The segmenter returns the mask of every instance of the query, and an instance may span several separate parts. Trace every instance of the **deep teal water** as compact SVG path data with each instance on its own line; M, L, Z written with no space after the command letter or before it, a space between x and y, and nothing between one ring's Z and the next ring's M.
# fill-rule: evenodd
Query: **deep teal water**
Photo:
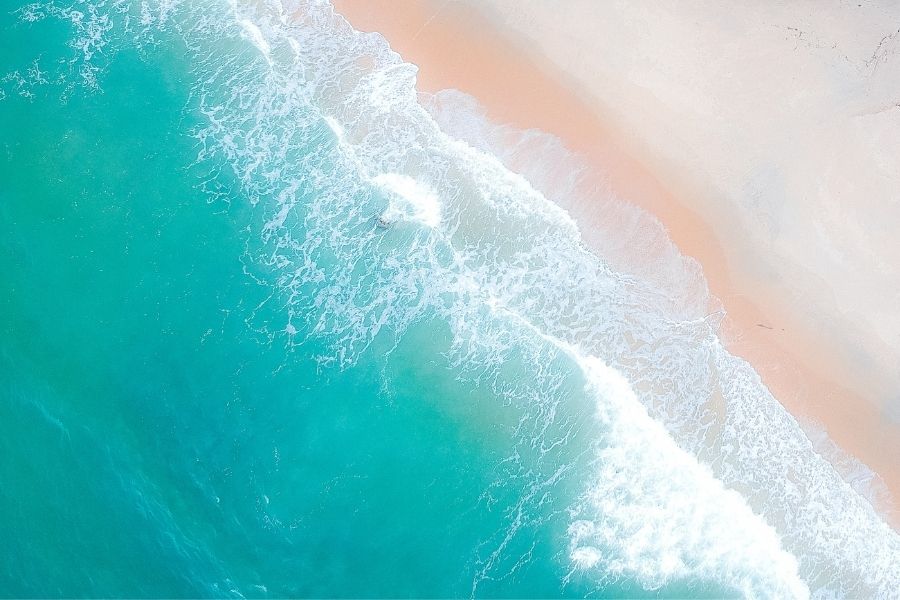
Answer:
M191 79L176 41L146 51L122 50L102 75L102 93L76 89L63 103L59 86L39 87L29 99L12 94L0 106L3 249L2 403L0 407L0 538L0 593L4 596L424 596L469 594L476 550L485 536L503 528L504 516L477 499L501 474L496 465L508 452L509 436L489 433L515 417L506 409L484 410L491 393L459 384L439 356L449 342L445 326L427 319L408 332L388 361L373 347L350 371L318 370L302 350L290 351L247 325L253 310L270 292L244 273L248 228L260 227L239 194L211 202L197 182L195 141L186 133L199 122L189 99ZM546 555L515 582L487 584L488 594L558 595L560 566ZM26 57L35 51L35 32L4 16L3 32ZM515 501L508 490L497 489L495 503ZM54 51L69 32L41 42ZM235 184L227 175L215 181L224 189ZM253 322L277 318L264 310ZM550 540L551 526L534 540ZM5 70L19 57L4 55Z

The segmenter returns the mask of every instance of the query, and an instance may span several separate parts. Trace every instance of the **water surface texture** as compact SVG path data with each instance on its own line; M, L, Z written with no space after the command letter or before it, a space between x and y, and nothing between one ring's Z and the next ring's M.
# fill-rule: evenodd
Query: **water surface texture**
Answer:
M724 350L700 268L671 247L637 264L618 251L660 233L645 225L604 232L609 255L590 253L564 207L579 193L577 163L551 137L508 130L485 121L473 100L455 92L417 99L414 67L403 63L378 34L358 34L325 2L262 0L53 0L25 5L9 0L0 12L0 232L0 596L331 597L428 596L633 597L888 597L900 587L900 539L874 511L863 490L827 462L745 362Z

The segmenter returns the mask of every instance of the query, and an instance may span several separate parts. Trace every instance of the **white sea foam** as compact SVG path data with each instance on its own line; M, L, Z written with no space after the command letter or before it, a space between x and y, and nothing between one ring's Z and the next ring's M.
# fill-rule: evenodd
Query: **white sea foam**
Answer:
M601 581L623 575L638 581L647 589L656 589L675 579L727 583L747 598L765 597L808 598L809 590L799 576L796 558L784 550L775 530L759 520L741 495L724 487L707 468L699 464L694 457L677 446L660 422L653 420L635 394L627 379L600 359L536 329L535 334L563 352L581 367L589 392L596 395L596 418L601 422L605 439L594 444L592 465L594 484L570 506L569 554L574 570L599 572ZM525 318L500 308L526 328L534 328Z
M246 34L246 38L261 52L268 62L271 62L271 49L259 28L254 23L247 19L238 19L238 22L245 32Z
M623 376L594 357L579 357L591 385L599 392L598 416L611 426L615 444L597 451L595 484L573 505L573 522L570 528L570 548L577 566L614 574L625 573L651 589L674 579L727 582L746 597L808 597L807 585L799 579L797 560L783 549L774 528L762 526L741 495L727 489L691 456L678 448L657 421L651 420Z
M386 173L375 176L372 180L375 184L390 192L393 197L391 204L381 217L384 221L389 223L399 219L409 218L420 222L430 227L437 227L440 223L441 217L440 202L436 194L433 190L410 177L402 174Z
M502 476L493 486L521 490L506 527L477 549L473 594L482 582L517 572L533 555L524 539L560 511L547 510L548 502L563 502L569 523L564 544L571 577L587 577L599 586L630 576L652 589L687 576L714 582L754 597L803 597L808 586L814 596L888 597L900 588L900 539L817 451L794 419L771 396L749 364L724 350L708 312L711 305L698 266L678 254L653 220L600 191L584 189L576 163L549 161L552 139L505 129L500 143L493 128L444 94L424 111L414 90L415 67L403 64L379 35L354 32L325 2L236 2L233 14L212 0L168 5L156 27L175 26L192 53L197 81L193 99L207 123L197 130L198 163L211 198L232 196L218 175L227 171L266 222L248 243L248 272L273 289L269 303L278 303L288 319L254 325L295 347L314 337L328 349L316 358L322 366L351 366L376 338L398 338L424 316L443 318L454 336L449 366L520 410L516 449L502 464ZM100 73L92 48L107 47L113 22L121 24L130 8L98 1L86 13L98 27L85 27L72 11L38 8L25 15L62 18L77 24L73 50L81 72ZM588 252L570 214L597 200L610 217L593 242L601 257ZM386 194L413 226L380 232L371 218L383 210ZM586 392L571 382L582 379L595 402L591 424L575 408ZM626 249L636 243L653 249L635 263ZM153 32L121 28L139 45Z
M556 206L562 207L579 222L590 223L578 232L604 261L619 272L631 275L657 287L666 298L656 298L661 302L666 302L673 317L687 320L719 314L721 307L716 299L710 297L700 266L694 259L682 255L669 238L665 228L654 216L612 193L604 183L603 173L591 173L587 164L566 148L558 137L536 130L519 130L511 126L490 122L476 99L457 90L447 89L432 95L423 95L424 106L447 134L500 159L503 165L523 178Z

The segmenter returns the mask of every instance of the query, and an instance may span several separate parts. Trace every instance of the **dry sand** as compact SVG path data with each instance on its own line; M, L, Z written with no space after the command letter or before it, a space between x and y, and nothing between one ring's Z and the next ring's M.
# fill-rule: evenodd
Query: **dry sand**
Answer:
M335 0L336 9L359 30L380 32L404 59L419 66L418 90L431 93L453 87L478 98L493 121L550 132L594 165L615 193L657 216L683 253L699 260L712 293L723 302L728 314L723 335L730 350L750 361L777 398L797 417L821 424L835 442L879 474L894 498L900 498L900 416L888 414L897 404L898 339L900 315L900 242L892 243L900 202L892 201L900 183L900 134L900 108L880 99L895 89L891 80L878 84L879 99L853 93L855 82L818 64L838 60L830 40L810 33L823 23L799 19L799 26L779 25L757 6L737 11L731 4L701 4L567 2L563 12L556 2L491 0L474 7L455 1ZM876 36L867 56L847 67L851 72L895 68L887 52L900 48L900 33L879 43L881 28L867 21L863 31L847 31L824 19L843 42ZM772 5L778 19L815 12L813 5L788 8ZM885 104L882 112L863 113L872 102ZM590 215L578 214L579 226L590 229ZM835 101L835 86L854 98ZM895 510L886 516L897 528L900 516ZM800 55L779 61L778 51Z

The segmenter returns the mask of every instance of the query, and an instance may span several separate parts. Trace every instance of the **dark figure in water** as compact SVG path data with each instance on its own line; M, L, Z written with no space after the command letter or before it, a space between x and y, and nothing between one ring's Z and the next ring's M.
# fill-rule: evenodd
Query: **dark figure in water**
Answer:
M391 227L394 223L395 219L386 215L386 213L383 213L375 217L376 226L382 229L387 229Z

